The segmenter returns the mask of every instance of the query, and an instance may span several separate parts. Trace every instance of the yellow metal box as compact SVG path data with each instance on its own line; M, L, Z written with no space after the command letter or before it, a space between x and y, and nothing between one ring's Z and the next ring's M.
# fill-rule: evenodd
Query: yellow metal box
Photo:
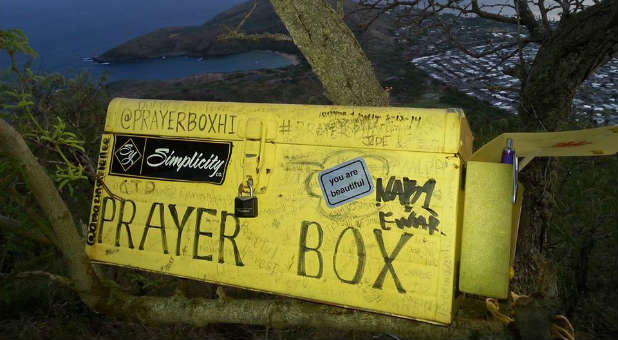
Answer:
M91 260L250 289L438 323L451 323L462 210L462 167L472 151L472 136L463 113L459 110L229 103L116 99L110 103L101 145L86 250ZM239 218L235 212L238 197L251 198L257 201L256 217Z

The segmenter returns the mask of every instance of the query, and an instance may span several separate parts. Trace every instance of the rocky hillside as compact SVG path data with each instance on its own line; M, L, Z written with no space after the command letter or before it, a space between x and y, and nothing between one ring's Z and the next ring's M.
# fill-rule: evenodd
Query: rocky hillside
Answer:
M235 28L253 6L254 1L248 1L223 12L207 22L200 26L172 27L163 28L128 41L98 56L96 60L102 62L119 62L142 59L176 56L211 57L241 53L251 50L270 50L298 54L298 50L292 42L267 39L253 40L221 40L216 38L220 35L227 32L228 28ZM258 0L256 9L243 25L241 31L248 34L271 33L288 33L268 0ZM392 31L394 26L386 17L372 24L371 29L357 33L358 40L365 46L370 46L377 51L384 50L384 44L392 45L394 43ZM353 30L361 26L364 18L371 14L367 12L354 12L356 5L351 1L347 1L345 6L346 14L345 20Z

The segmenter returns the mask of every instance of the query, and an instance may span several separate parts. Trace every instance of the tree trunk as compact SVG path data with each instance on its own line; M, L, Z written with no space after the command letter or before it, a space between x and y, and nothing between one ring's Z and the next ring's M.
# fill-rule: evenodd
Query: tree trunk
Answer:
M57 240L57 245L67 263L69 274L74 284L75 289L86 304L92 307L105 295L105 288L99 280L84 250L84 244L79 236L71 213L44 168L40 165L20 134L4 120L0 118L0 149L8 155L22 171L26 184L35 197L45 216L50 222Z
M324 0L271 0L273 7L285 25L296 45L311 65L313 72L317 75L325 89L327 97L335 104L343 105L376 106L388 106L388 96L381 86L370 63L353 33L345 23L339 13Z
M531 68L527 73L527 78L523 79L521 96L520 113L526 128L532 131L541 129L550 131L559 130L571 112L573 98L577 89L590 74L598 67L609 61L618 50L618 17L617 0L605 0L578 13L564 18L557 29L544 40L536 56Z
M543 41L532 66L523 82L519 110L526 131L536 131L540 130L555 131L566 125L572 110L573 98L577 89L594 70L611 59L616 54L618 37L617 0L606 0L576 14L564 17L558 28ZM513 290L525 293L532 293L538 290L536 279L539 274L534 258L543 252L555 203L552 196L553 189L552 180L556 176L551 159L536 159L521 173L520 178L525 186L524 205L517 246L516 273L513 284Z

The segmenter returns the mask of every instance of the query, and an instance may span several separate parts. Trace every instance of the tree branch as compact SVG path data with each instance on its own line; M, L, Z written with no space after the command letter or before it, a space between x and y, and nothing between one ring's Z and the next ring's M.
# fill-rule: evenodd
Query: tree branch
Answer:
M336 0L336 10L340 18L343 19L344 17L344 1L346 0Z
M25 196L20 193L16 190L15 186L11 186L8 188L8 192L12 200L18 203L22 208L26 214L29 219L34 222L40 232L54 245L58 247L57 241L53 231L48 222L45 218L41 217L39 213L27 200Z
M542 40L544 32L539 23L535 18L528 4L528 0L515 0L515 6L518 17L518 22L521 22L528 30L532 39L537 40Z
M62 198L56 189L52 180L38 162L20 134L4 120L0 118L0 147L21 169L26 183L52 226L58 241L58 246L68 264L69 273L75 284L75 288L84 302L89 305L95 305L105 290L95 273L84 251L84 245L77 234L77 230L71 214Z
M516 24L517 20L513 17L506 16L484 11L479 7L478 0L471 0L472 10L466 10L463 8L457 6L453 6L447 7L453 9L460 10L466 14L474 13L480 17L500 22L512 24Z
M373 68L351 30L339 16L337 12L325 1L305 0L271 0L273 7L285 25L295 44L301 51L324 86L327 96L334 104L347 105L388 106L388 95L383 89L378 81Z
M577 88L596 68L610 60L618 52L618 16L616 16L618 1L614 0L604 0L569 16L566 20L564 15L558 28L551 34L551 38L543 42L528 73L522 88L520 114L524 121L532 128L542 125L550 130L556 130L572 111L572 100Z
M257 7L257 1L255 1L252 7L233 30L227 27L224 27L229 31L226 33L224 33L217 36L217 40L228 40L232 39L245 40L253 40L255 41L264 39L282 41L292 41L291 37L285 34L279 33L272 33L266 32L258 34L249 34L240 32L241 28L245 23L247 19L251 16Z
M285 34L281 33L268 33L268 32L256 34L249 34L236 31L230 31L228 32L217 36L217 39L222 40L236 39L241 40L260 40L265 39L269 40L286 41L292 41L291 37Z
M181 295L175 295L171 297L133 296L115 290L105 301L105 305L98 305L100 311L123 318L149 324L169 324L184 323L200 327L213 323L232 323L258 325L269 327L308 327L342 329L395 334L408 338L469 338L479 334L495 338L513 338L513 334L500 322L477 317L469 318L459 317L449 326L440 326L422 322L361 311L291 299L258 300L254 299L219 299L187 298ZM477 305L478 301L467 301Z
M464 53L471 56L475 58L479 58L490 55L494 54L498 54L498 52L512 48L519 44L519 41L511 42L503 42L502 44L477 52L467 47L459 41L453 32L450 25L446 24L439 16L435 18L441 30L446 33L447 38L453 45ZM522 49L526 45L532 41L529 40L520 41L524 44L517 48ZM501 64L512 55L510 52L506 58L502 58ZM490 45L493 45L490 40ZM517 40L520 40L519 36Z
M539 9L539 11L541 16L542 22L546 31L550 31L550 27L548 17L548 10L546 6L545 5L544 0L538 0L536 4Z
M235 29L237 31L239 31L246 21L252 14L255 10L257 6L257 1L254 1L253 5L252 7L239 23Z
M369 12L371 18L365 22L357 31L363 32L369 29L370 26L381 16L388 11L394 9L401 8L402 6L406 6L406 13L412 7L417 7L422 0L405 1L395 0L391 1L377 0L373 2L366 0L360 0L356 9L352 11L352 13ZM422 13L426 13L426 10L432 6L429 2L424 9L419 12ZM421 17L420 21L422 22L423 18ZM381 3L385 1L385 5Z
M68 288L74 289L73 281L68 278L61 275L53 274L48 272L42 271L24 271L26 272L21 272L14 274L6 274L2 273L2 276L7 278L26 279L41 277L49 280L55 283L57 283Z

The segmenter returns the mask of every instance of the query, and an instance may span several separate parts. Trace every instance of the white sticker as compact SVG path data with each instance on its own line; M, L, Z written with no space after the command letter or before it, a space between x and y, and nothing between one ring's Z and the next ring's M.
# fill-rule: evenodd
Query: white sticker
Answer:
M358 157L325 170L319 173L318 178L324 197L329 208L334 208L354 201L371 194L374 190L371 177L364 159Z

